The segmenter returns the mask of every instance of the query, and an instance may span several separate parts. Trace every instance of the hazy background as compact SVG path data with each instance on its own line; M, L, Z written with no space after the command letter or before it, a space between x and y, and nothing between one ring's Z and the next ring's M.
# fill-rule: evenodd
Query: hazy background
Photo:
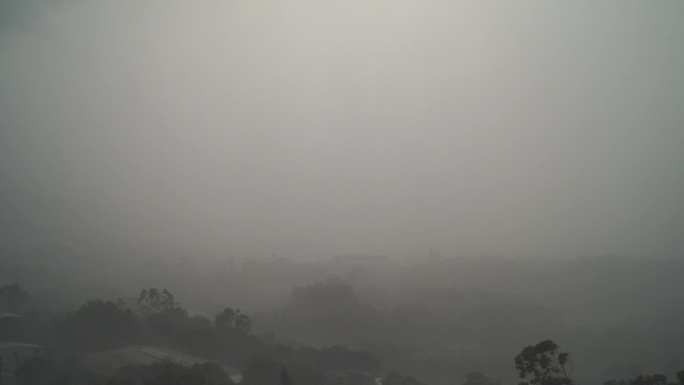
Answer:
M72 251L143 252L158 255L224 255L232 253L319 256L349 253L413 255L435 250L450 254L494 254L555 256L609 254L675 257L684 255L684 3L677 1L472 2L432 1L115 1L0 1L0 242L8 253L59 247Z

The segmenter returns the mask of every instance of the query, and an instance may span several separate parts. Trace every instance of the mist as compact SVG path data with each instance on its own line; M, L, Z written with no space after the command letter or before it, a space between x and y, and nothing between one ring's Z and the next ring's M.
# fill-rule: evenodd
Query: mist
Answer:
M684 385L684 293L680 288L684 269L684 3L622 0L557 2L346 0L180 1L0 0L0 382L7 385L169 384L173 380L206 385L478 385L527 384ZM541 377L527 369L547 363L551 369Z
M684 151L684 76L684 6L678 2L462 2L348 1L344 2L132 1L103 2L65 1L0 1L0 180L3 244L16 253L43 245L100 250L128 249L156 255L280 255L313 258L343 254L425 255L430 249L451 255L581 256L607 254L680 258L684 249Z

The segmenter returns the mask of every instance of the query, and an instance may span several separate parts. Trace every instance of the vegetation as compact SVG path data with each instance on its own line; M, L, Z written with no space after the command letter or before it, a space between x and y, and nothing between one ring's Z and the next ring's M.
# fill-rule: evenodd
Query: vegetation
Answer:
M666 376L662 374L644 375L640 375L630 380L609 380L602 383L605 385L684 385L684 370L676 373L676 382L669 383Z
M241 333L248 333L251 325L251 319L246 315L241 313L239 309L234 310L228 307L215 316L215 322L217 326L226 331Z
M84 350L90 351L98 349L107 349L140 341L140 332L136 315L129 309L123 309L113 302L104 302L100 300L92 300L83 305L75 313L68 313L64 319L55 323L55 334L70 346Z
M481 372L472 372L467 375L466 380L462 385L501 385L495 381L489 376Z
M233 385L234 383L220 366L214 363L195 364L189 367L172 363L154 363L150 365L139 365L127 366L120 369L108 380L107 385Z
M15 284L7 285L0 286L0 311L13 312L19 310L26 300L28 296L28 292L24 290L21 286L16 283Z
M664 311L650 305L649 318L634 316L627 322L609 321L599 308L594 313L606 326L567 327L569 316L563 294L553 293L553 302L544 302L545 291L535 296L502 288L521 282L537 287L528 277L547 278L534 272L535 266L501 259L477 260L431 260L405 267L386 262L378 266L313 265L276 258L270 261L247 260L229 265L208 265L203 283L180 289L172 285L162 289L145 283L143 290L125 288L109 292L100 290L42 291L41 285L29 284L30 296L22 283L4 285L5 303L20 316L6 318L6 324L21 322L21 333L0 333L7 339L45 346L47 355L24 361L16 380L34 384L56 384L65 379L103 385L165 381L176 376L188 382L209 376L173 361L157 361L168 366L135 365L108 372L90 365L89 357L107 350L137 345L167 348L221 365L213 367L224 374L226 366L239 371L246 385L273 383L344 385L374 385L379 378L387 384L474 385L522 384L539 385L602 383L609 385L682 385L681 359L684 351L675 341L683 341L680 326L684 317L678 303L669 302ZM642 276L635 280L652 283L642 288L650 296L659 289L657 281L644 278L650 274L664 280L678 278L676 264L659 268L626 259L579 260L560 263L564 274L578 276L590 267L604 275L617 268ZM170 276L200 269L186 263L176 269L166 262L158 261L148 267L139 266L139 275L149 277L149 271L164 271ZM258 296L241 298L242 292L268 290L279 285L290 288L280 290L281 299L269 307ZM21 272L17 266L0 263L0 278L9 270L14 277L29 277L37 271ZM462 269L492 275L491 282L473 281ZM546 266L543 271L555 277L556 284L567 290L563 275ZM214 275L223 279L212 283L212 291L197 291ZM555 341L573 351L573 361ZM73 293L90 296L78 304ZM175 281L155 279L165 286ZM615 299L613 313L621 306ZM492 279L503 268L506 273ZM446 284L456 278L457 284Z
M525 347L520 354L515 357L515 366L518 371L520 378L528 381L521 381L519 385L572 385L573 381L570 378L566 366L569 362L569 354L564 352L560 352L557 344L550 340L545 340L535 345Z
M152 288L148 289L143 289L140 294L137 300L138 305L145 311L153 313L162 313L175 310L179 308L179 304L174 300L174 296L166 289L160 290L156 288Z
M103 384L106 380L105 376L91 371L83 367L73 356L62 360L57 360L41 357L32 357L25 360L21 366L14 373L18 385L90 385Z

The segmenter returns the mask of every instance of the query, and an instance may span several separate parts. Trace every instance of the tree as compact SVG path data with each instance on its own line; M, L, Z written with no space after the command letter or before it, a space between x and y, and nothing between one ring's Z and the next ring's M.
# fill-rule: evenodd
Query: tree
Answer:
M630 380L610 380L603 383L605 385L668 385L667 379L665 375L661 374L656 374L652 375L640 375ZM682 384L682 379L680 375L684 375L684 371L677 373L678 383L668 384L671 385L675 385Z
M251 320L246 314L241 313L239 309L234 309L227 307L215 316L215 323L220 329L231 331L236 331L244 334L248 333L251 327Z
M382 381L382 385L427 385L411 376L405 376L401 374L394 372L389 372Z
M56 334L66 342L74 346L87 349L105 349L124 345L128 343L135 342L139 339L139 328L137 317L130 309L122 310L113 302L109 301L93 300L86 303L76 312L67 314L66 318L56 323L55 328Z
M515 358L515 366L519 373L520 378L524 380L529 378L529 381L522 381L519 385L571 385L573 382L566 369L569 359L569 353L560 352L557 344L551 340L545 340L533 346L527 346Z
M463 385L499 385L499 383L495 381L488 376L480 372L474 372L470 373L466 376L466 380Z
M185 309L178 307L170 309L165 309L160 312L151 314L146 318L145 323L150 329L165 337L175 337L179 331L189 326L191 322L191 319Z
M281 370L280 379L280 385L293 385L291 378L285 366L283 366Z
M15 372L15 376L16 380L19 385L37 385L48 384L57 374L56 366L52 360L41 357L31 357L24 361L20 367Z
M15 283L11 285L5 285L0 288L0 310L8 311L12 312L17 311L26 300L28 296L28 292L19 285Z
M338 278L334 278L302 287L294 287L291 294L289 304L279 312L279 324L292 336L303 342L325 345L329 345L342 342L347 343L376 337L382 324L377 312L373 306L360 300L349 285Z
M210 362L203 363L201 364L197 363L190 367L174 363L164 362L166 363L153 363L149 365L131 365L120 368L112 377L108 384L133 384L156 385L233 385L233 382L219 364Z
M100 374L92 372L84 367L77 361L75 357L69 357L63 360L56 361L50 358L38 357L30 357L23 361L14 373L17 385L60 385L64 384L75 385L82 385L103 384L105 380L104 376Z
M365 372L380 371L383 366L381 361L372 353L368 351L358 350L352 350L345 346L336 345L331 347L321 348L318 352L318 360L324 369L331 370L351 370Z
M278 379L278 368L282 368L282 364L272 359L268 358L257 357L249 362L248 364L242 372L243 378L241 382L242 385L258 385L270 383L275 384Z
M274 384L278 383L278 379L283 380L283 367L287 365L287 374L292 384L303 385L319 385L325 383L325 374L317 368L309 366L298 365L293 363L286 363L272 358L264 357L256 357L248 363L243 372L243 379L240 385L253 385Z
M179 304L175 300L173 294L166 289L160 291L154 287L149 289L143 289L140 294L137 300L138 305L145 310L154 313L160 313L178 308Z
M661 374L656 374L652 375L647 375L645 376L641 375L630 381L630 385L667 385L667 379L665 375Z
M684 370L680 371L679 370L676 374L677 382L679 385L684 385Z

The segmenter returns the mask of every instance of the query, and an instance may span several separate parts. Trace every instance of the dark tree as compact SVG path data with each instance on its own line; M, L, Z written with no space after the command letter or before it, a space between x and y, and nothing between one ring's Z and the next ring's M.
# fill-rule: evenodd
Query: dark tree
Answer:
M652 375L640 375L630 380L610 380L603 383L605 385L668 385L667 379L665 375L661 374L656 374ZM676 383L669 385L678 385ZM679 373L683 373L679 371L678 375L679 377Z
M56 364L51 360L40 357L33 357L24 361L20 367L15 372L16 382L20 385L37 385L48 384L57 374Z
M234 324L236 312L231 308L226 308L215 316L215 324L222 328L230 328L234 327Z
M655 374L651 375L642 376L644 375L637 376L634 380L630 381L630 385L667 385L667 379L665 375L659 374Z
M191 323L191 319L185 309L178 307L170 309L166 309L161 312L152 314L145 320L145 324L149 327L149 329L154 331L165 337L173 337L181 330L187 328Z
M236 310L237 314L237 315L235 319L235 328L238 332L243 333L248 333L251 327L251 321L249 317L247 315L240 313L239 309Z
M680 371L679 370L676 374L677 382L679 385L684 385L684 370Z
M336 345L328 348L321 348L318 354L318 360L323 367L328 370L352 370L364 372L379 371L383 366L381 361L371 352L359 350L352 350L344 346Z
M520 354L515 357L515 366L519 373L520 378L527 381L521 381L519 385L569 385L574 383L570 378L566 368L569 358L569 354L564 352L560 352L557 344L551 340L545 340L533 346L528 346L524 348Z
M239 309L233 309L229 307L226 308L215 316L215 324L221 329L229 331L236 331L244 334L248 333L251 327L251 320L246 314L241 313Z
M243 373L243 379L240 385L253 385L274 384L278 383L279 377L282 382L282 374L284 362L270 358L254 358L246 367ZM287 363L288 370L286 370L292 384L303 385L319 385L325 383L325 376L323 372L313 367Z
M98 300L88 302L75 312L67 314L66 318L56 323L55 328L56 334L69 344L75 347L83 348L87 350L111 348L138 341L139 335L139 327L136 316L130 309L122 310L114 302L105 302Z
M462 385L499 385L499 383L495 381L488 376L480 372L473 372L466 375L466 380Z
M280 313L281 325L304 342L312 342L316 344L328 345L336 343L351 343L355 341L375 338L380 331L381 323L376 309L371 305L361 301L348 284L337 278L333 278L307 286L293 288L289 303Z
M215 363L208 362L201 364L195 364L191 367L188 367L172 363L154 363L150 365L133 365L120 368L113 376L108 384L163 385L233 385L233 382L221 367Z
M279 367L282 368L282 366L279 362L266 358L257 358L250 361L243 371L243 379L241 382L242 385L258 385L270 383L275 384L278 380L279 372Z
M175 300L173 294L166 289L160 291L154 287L149 289L143 289L140 294L137 300L138 305L145 310L154 313L160 313L166 311L175 309L179 307L179 305Z
M385 385L427 385L411 376L405 376L401 374L394 372L389 372L383 379L382 384Z
M668 384L669 385L684 385L684 370L680 371L678 371L675 376L676 380L675 381ZM654 375L657 376L662 376L660 375Z
M13 312L18 310L24 303L28 296L28 292L24 290L21 286L15 283L11 285L5 285L0 288L0 310Z
M286 368L283 366L281 370L280 379L280 385L293 385L291 378Z
M10 313L8 314L0 314L0 342L9 341L15 338L22 338L23 334L23 328L22 317Z
M73 357L58 361L42 357L32 357L25 360L14 373L17 385L86 385L103 384L105 379L103 375L92 372L81 366L77 360Z

